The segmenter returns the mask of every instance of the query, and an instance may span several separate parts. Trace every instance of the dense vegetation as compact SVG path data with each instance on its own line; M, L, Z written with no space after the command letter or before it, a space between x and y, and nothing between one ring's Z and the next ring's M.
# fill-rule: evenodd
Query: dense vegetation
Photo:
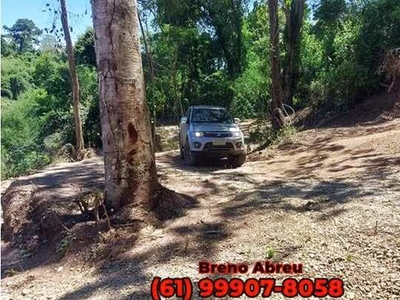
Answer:
M270 112L269 29L268 14L265 1L229 0L214 1L200 0L196 1L182 0L177 1L151 0L141 2L140 16L143 48L142 56L146 82L147 98L153 116L159 122L176 122L190 104L216 104L228 107L235 117L264 117ZM396 0L319 0L307 2L297 52L295 82L293 93L295 109L310 107L324 111L347 109L370 94L379 91L386 77L378 71L387 50L400 46L400 2ZM2 116L2 178L16 176L44 166L68 148L68 144L74 144L74 136L71 88L66 51L52 35L41 36L42 32L31 20L19 19L11 28L5 28L1 46L2 62L1 76ZM101 147L93 30L89 29L76 42L76 59L81 91L81 110L85 147ZM279 10L282 34L281 51L283 68L287 62L284 10Z
M50 49L35 51L27 51L21 54L12 52L12 47L8 48L11 54L2 57L2 87L1 91L2 99L2 135L1 139L2 165L2 176L5 178L22 174L36 168L40 168L51 162L56 157L60 155L71 155L72 146L68 145L74 143L74 127L71 97L71 87L66 54L55 46ZM84 135L88 147L97 147L101 146L96 76L95 67L81 63L78 68L78 73L81 85L82 105L81 113L84 124ZM9 45L2 43L2 47Z

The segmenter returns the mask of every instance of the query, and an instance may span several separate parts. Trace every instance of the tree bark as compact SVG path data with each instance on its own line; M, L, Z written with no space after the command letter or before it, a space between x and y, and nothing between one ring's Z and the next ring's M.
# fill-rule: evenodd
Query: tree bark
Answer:
M271 75L271 91L272 101L271 105L272 111L272 118L271 122L274 129L281 129L284 125L284 120L282 112L282 95L281 72L280 59L279 36L279 30L278 7L278 0L268 0L269 21L270 25L269 33L270 35L270 47Z
M287 45L288 48L287 61L285 73L284 98L284 102L289 105L293 107L293 94L295 86L296 66L296 62L298 55L298 44L300 33L301 28L303 20L305 0L292 0L290 9L290 13L288 8L286 8Z
M143 208L147 210L154 208L157 204L160 187L158 183L148 109L145 97L145 88L140 50L139 27L136 0L91 0L95 38L96 55L98 70L100 108L104 158L105 162L105 192L107 205L117 210L127 205Z
M63 29L66 45L68 57L69 69L71 80L72 91L73 99L73 108L75 128L76 150L78 159L82 158L82 152L84 148L84 142L82 128L82 123L80 115L80 92L78 76L77 77L75 62L74 54L74 50L71 39L66 6L66 0L60 0L61 12L61 21Z

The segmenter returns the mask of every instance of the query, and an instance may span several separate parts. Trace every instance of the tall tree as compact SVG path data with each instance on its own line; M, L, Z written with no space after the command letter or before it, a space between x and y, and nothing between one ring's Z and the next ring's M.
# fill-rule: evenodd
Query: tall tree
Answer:
M68 20L66 4L66 0L60 0L61 12L61 21L65 39L67 49L69 68L71 78L71 82L73 99L73 106L75 129L76 149L78 158L82 158L82 152L84 148L84 144L82 128L82 123L80 115L80 91L78 77L76 71L75 61L74 54L74 49L71 38L70 33L70 29L68 24Z
M136 0L91 0L95 37L95 46L98 72L102 135L105 164L105 191L107 204L117 210L128 204L145 209L152 209L157 203L159 186L157 177L148 108L146 103L144 82L140 49L138 13Z
M33 46L39 43L38 37L41 35L42 31L36 26L32 20L26 19L18 19L13 26L9 27L5 26L2 27L9 33L8 35L13 41L17 45L17 49L20 54L24 52L33 50Z
M241 74L245 57L245 51L242 33L242 26L246 1L242 0L221 0L217 1L209 0L207 1L200 1L203 5L202 9L204 22L208 25L213 27L215 31L215 37L218 48L220 48L226 62L228 74L232 80Z
M283 90L284 92L284 102L289 105L293 106L293 97L295 86L295 81L297 70L298 61L299 43L300 31L302 26L303 20L305 0L292 0L290 6L285 4L286 24L286 40L287 52L285 69Z
M76 42L75 47L76 60L78 65L81 64L85 64L91 66L96 67L96 58L94 42L94 33L93 28L88 28L83 35L79 36Z
M278 0L268 0L269 21L270 25L269 31L270 37L270 52L271 68L270 75L271 79L272 113L272 125L274 129L281 129L284 125L284 119L282 111L283 108L282 101L281 69L280 61L279 34L278 2Z

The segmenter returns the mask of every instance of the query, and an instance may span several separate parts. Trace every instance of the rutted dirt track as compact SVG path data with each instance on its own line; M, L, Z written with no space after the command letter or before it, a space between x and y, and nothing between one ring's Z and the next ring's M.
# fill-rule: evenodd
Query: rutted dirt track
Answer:
M146 227L141 230L133 244L107 264L79 264L79 254L56 263L47 264L45 258L39 265L2 280L2 293L13 299L149 299L150 282L154 276L167 277L189 276L195 281L203 277L198 274L198 260L217 262L245 262L249 264L268 259L276 261L303 263L305 273L298 277L341 277L345 283L345 299L400 299L400 118L385 122L354 127L341 127L307 130L294 135L292 141L261 152L253 153L243 167L236 169L226 169L223 163L217 166L186 167L178 157L178 150L157 154L158 170L162 184L178 193L192 196L196 201L192 206L172 219L165 221L161 228ZM20 179L18 183L22 189L33 183L49 197L72 197L95 179L101 181L102 173L101 157L78 163L66 164L51 168L46 172ZM3 255L3 264L18 256L5 251ZM273 275L279 282L287 276ZM273 299L282 297L274 294Z

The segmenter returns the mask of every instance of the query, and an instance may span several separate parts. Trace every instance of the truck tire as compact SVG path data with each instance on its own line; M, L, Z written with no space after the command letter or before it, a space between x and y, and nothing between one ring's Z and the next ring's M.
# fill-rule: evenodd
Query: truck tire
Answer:
M195 152L190 150L189 142L187 139L183 150L185 164L189 166L193 166L197 165L198 161L198 153Z
M183 161L184 157L184 151L182 146L180 142L179 143L180 156L180 160L181 158Z
M243 165L246 159L246 155L242 153L243 154L240 154L228 157L229 164L234 168L237 168Z

